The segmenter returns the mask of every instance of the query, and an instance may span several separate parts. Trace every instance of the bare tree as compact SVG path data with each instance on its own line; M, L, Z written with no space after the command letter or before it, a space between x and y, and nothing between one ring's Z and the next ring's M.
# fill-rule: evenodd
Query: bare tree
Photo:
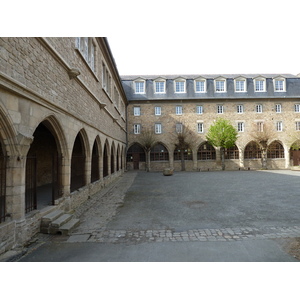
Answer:
M146 171L149 172L150 170L150 153L151 149L157 142L157 140L155 134L152 130L148 129L144 129L141 133L138 139L138 141L145 151L146 153Z
M262 164L262 169L267 169L267 150L271 140L272 140L276 137L276 133L274 127L274 125L270 122L255 122L257 123L253 123L252 128L250 135L253 139L259 146L261 150L262 154L261 160Z

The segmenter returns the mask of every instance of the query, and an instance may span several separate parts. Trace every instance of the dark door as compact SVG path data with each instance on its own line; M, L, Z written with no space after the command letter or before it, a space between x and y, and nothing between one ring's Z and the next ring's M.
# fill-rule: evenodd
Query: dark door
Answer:
M294 150L292 151L293 165L295 166L299 166L300 164L300 150Z
M139 168L140 154L138 153L133 153L133 164L134 170L138 170Z

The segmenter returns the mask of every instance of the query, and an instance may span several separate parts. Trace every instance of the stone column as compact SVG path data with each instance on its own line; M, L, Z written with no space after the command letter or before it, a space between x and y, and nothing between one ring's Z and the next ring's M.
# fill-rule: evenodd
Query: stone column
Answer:
M290 148L285 145L284 146L284 150L285 164L285 168L288 169L290 168Z

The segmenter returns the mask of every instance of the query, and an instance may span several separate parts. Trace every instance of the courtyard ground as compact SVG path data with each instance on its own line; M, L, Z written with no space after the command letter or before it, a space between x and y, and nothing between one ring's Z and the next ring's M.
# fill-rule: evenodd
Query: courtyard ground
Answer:
M164 176L160 173L152 172L127 172L110 186L94 196L74 213L82 220L79 226L69 237L58 236L38 235L25 254L17 261L70 261L131 262L135 261L148 262L180 261L185 262L236 262L295 262L300 259L299 254L300 222L299 218L300 206L299 188L300 172L279 171L175 172L173 176Z

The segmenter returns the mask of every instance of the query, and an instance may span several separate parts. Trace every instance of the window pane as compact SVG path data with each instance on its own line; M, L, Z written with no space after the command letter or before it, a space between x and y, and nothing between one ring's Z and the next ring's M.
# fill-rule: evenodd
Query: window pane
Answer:
M241 92L241 91L245 91L245 81L236 81L236 91Z
M264 91L264 80L256 80L255 85L256 87L256 91Z
M216 81L216 91L219 92L225 91L225 82L223 81Z
M203 81L196 81L196 92L204 92L205 90L205 82Z
M144 82L135 82L135 84L136 90L135 88L136 93L144 93Z
M197 106L197 114L202 114L203 112L203 106Z
M155 107L155 115L161 115L161 107Z
M160 81L156 81L158 82L155 82L155 92L158 93L164 93L165 91L165 82Z
M176 84L175 87L175 91L178 93L186 91L184 90L184 86L185 82L181 81L176 81L175 84Z

